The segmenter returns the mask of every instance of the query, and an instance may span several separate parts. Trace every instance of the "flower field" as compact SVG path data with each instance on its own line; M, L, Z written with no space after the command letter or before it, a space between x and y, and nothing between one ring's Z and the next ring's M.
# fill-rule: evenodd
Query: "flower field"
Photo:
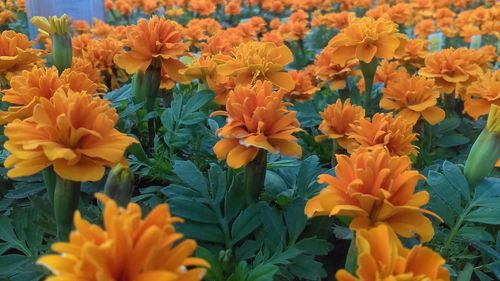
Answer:
M95 281L290 281L294 280L393 281L500 281L500 1L489 0L104 0L105 18L89 21L65 14L33 16L27 0L0 0L0 280Z

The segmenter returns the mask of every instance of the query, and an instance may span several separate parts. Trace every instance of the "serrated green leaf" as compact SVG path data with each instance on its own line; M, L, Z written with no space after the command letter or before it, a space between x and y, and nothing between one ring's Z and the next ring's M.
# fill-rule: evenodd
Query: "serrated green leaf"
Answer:
M473 264L469 263L467 263L463 270L459 272L457 279L457 281L470 281L472 276L472 273L474 268Z
M253 269L249 272L246 281L266 281L273 280L273 276L278 272L278 267L268 264L262 264L264 265L260 265Z
M307 218L304 213L304 208L306 202L300 199L297 199L292 203L288 205L284 213L284 216L288 232L289 238L289 243L294 244L304 230L307 222Z
M220 243L222 244L225 243L225 237L223 233L219 227L213 224L200 223L189 221L185 221L184 223L176 225L176 230L190 238L201 241Z
M15 272L27 264L31 262L33 262L33 258L27 256L14 254L9 254L11 255L4 255L0 256L0 276L7 276Z
M450 134L442 137L437 140L436 145L440 147L446 148L453 147L466 144L470 142L470 139L460 134Z
M235 244L247 236L251 233L261 225L259 218L259 204L255 204L250 206L246 209L242 211L238 217L235 220L232 226L231 231L232 243Z
M186 184L194 190L198 191L199 193L208 198L210 197L206 180L203 175L191 161L175 160L173 166L173 170L176 175L180 178L182 182Z
M30 255L32 254L30 250L29 250L24 242L18 239L18 238L14 232L13 226L8 218L4 216L0 216L0 239L7 242L14 248L21 251L22 252L26 255Z
M285 233L286 231L284 223L281 215L274 209L270 207L267 203L263 202L259 202L260 214L260 219L262 223L263 228L267 235L266 234L267 241L265 242L270 242L274 243L273 247L284 242Z
M319 239L314 237L311 237L300 240L298 243L297 241L296 247L300 250L307 254L317 256L326 255L331 251L332 247L332 246L328 241L321 239Z
M196 222L207 223L218 223L218 218L214 211L207 206L192 199L174 198L170 198L168 202L173 214L179 217Z
M236 249L236 260L240 261L241 260L246 260L251 258L254 257L256 252L261 248L262 244L263 243L258 241L252 240L245 240L242 245Z

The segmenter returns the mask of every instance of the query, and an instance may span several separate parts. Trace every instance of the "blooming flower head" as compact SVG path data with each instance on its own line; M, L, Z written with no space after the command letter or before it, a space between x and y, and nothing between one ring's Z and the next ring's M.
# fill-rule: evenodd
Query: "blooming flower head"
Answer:
M316 141L320 141L329 138L335 140L342 148L346 149L356 144L355 140L349 138L348 135L352 129L351 125L357 122L365 117L365 111L363 107L351 104L348 98L344 103L339 99L335 104L331 104L322 112L320 114L323 119L322 123L319 125L319 129L323 134L316 137Z
M289 91L293 90L295 82L289 73L285 71L284 67L293 61L293 55L289 48L285 45L277 47L274 43L268 42L249 42L243 43L233 49L231 56L225 55L220 55L216 58L224 62L218 67L218 71L223 74L233 77L236 85L243 85L254 84L258 81L270 81L274 85L278 87Z
M348 156L337 154L336 176L323 174L318 177L318 182L328 184L319 194L308 201L305 207L305 213L308 217L321 216L347 216L353 219L350 225L353 230L369 229L381 224L387 224L399 235L405 237L412 237L418 235L423 242L430 241L434 234L432 223L423 213L431 213L421 208L430 199L427 191L414 192L418 181L425 178L416 171L411 170L411 160L406 156L392 156L385 148L378 148L373 150L361 149Z
M431 34L435 32L436 30L435 22L433 20L429 19L425 19L417 23L414 28L414 33L418 36L416 37L423 40L425 39Z
M316 92L320 90L316 85L316 79L314 75L314 70L315 72L314 66L311 65L299 71L295 70L290 71L290 73L295 82L295 86L293 90L285 95L289 98L297 101L301 101L310 100Z
M480 116L488 114L489 111L492 104L499 105L500 107L500 69L495 71L488 71L485 75L481 76L478 80L472 83L466 90L465 95L463 95L464 105L464 111L469 115L475 119L478 119Z
M418 155L418 148L411 143L417 140L417 134L413 133L413 124L407 121L404 117L400 116L394 118L392 114L377 113L373 116L371 121L366 119L361 119L356 123L351 125L351 130L348 134L349 138L353 139L358 143L358 147L354 146L350 148L349 152L352 152L360 147L371 149L374 149L380 147L384 147L393 155L401 156L406 155Z
M479 76L483 73L482 69L476 64L470 51L464 48L455 49L452 48L448 49L444 49L440 52L430 54L425 60L425 66L419 70L419 75L429 78L435 79L436 83L445 93L450 94L454 91L460 90L461 87L467 86Z
M335 53L335 49L327 47L316 57L315 63L316 73L317 77L325 83L330 83L330 89L334 90L343 89L347 86L346 82L348 77L358 75L360 71L354 70L357 65L358 67L358 61L354 59L348 61L344 64L337 64L334 59Z
M91 95L95 94L97 89L97 85L89 79L85 73L80 72L67 69L59 76L57 68L53 67L49 68L34 66L31 71L24 70L20 75L12 77L10 82L11 88L3 92L2 101L7 102L11 104L7 111L0 111L0 124L9 123L16 119L24 119L32 116L34 107L39 104L41 98L50 99L58 89L70 89L74 91L84 91Z
M358 268L355 276L344 270L339 270L336 274L336 280L341 281L387 280L401 280L416 281L420 280L435 281L450 281L450 275L448 271L444 266L446 261L439 254L424 246L417 245L410 249L404 248L398 238L391 229L384 224L369 230L359 230L356 234L356 245L358 253Z
M399 111L398 116L401 116L410 123L414 124L422 117L426 121L432 125L434 125L443 120L445 116L445 112L436 105L440 94L435 85L433 80L427 80L425 77L413 76L406 79L401 79L391 82L387 87L383 89L383 95L380 104L380 108L388 110L395 110Z
M374 83L382 83L386 87L393 81L401 79L407 78L409 75L406 68L402 67L398 62L390 62L384 59L377 68L374 79ZM361 78L357 85L358 88L361 93L364 91L365 86L365 82L364 78Z
M226 76L217 71L218 64L214 57L209 55L203 55L195 60L189 65L185 69L181 70L181 74L187 77L186 78L190 80L195 79L199 79L201 83L205 84L210 90L216 91L218 85L224 84L228 80ZM225 104L226 100L226 96L221 95L217 95L215 98L216 103L221 104Z
M119 67L123 68L130 74L140 71L145 71L153 62L162 64L170 77L179 77L178 71L185 66L180 62L179 57L185 54L188 46L182 42L181 35L175 22L153 16L150 20L140 19L137 25L129 29L127 33L127 41L126 46L130 48L130 51L123 54L119 54L115 56L114 61Z
M8 139L3 146L11 153L4 163L5 167L10 169L7 174L10 177L19 177L32 175L52 165L57 175L64 179L81 182L99 180L103 177L106 166L112 166L122 161L125 149L131 144L137 142L135 139L119 132L114 127L117 121L118 116L115 109L111 108L109 102L97 97L93 97L85 92L74 92L70 90L58 89L51 99L41 98L39 103L34 107L33 116L24 120L15 120L5 127L5 134Z
M273 92L271 82L258 82L253 86L238 86L229 95L226 105L227 112L216 112L215 114L228 115L228 123L218 131L218 135L223 138L214 147L214 152L219 159L226 159L229 166L233 168L238 168L247 164L255 158L260 148L273 153L279 153L284 155L300 157L303 152L293 133L301 131L299 122L296 118L296 112L286 110L287 103L283 102L284 91Z
M423 66L425 58L428 56L427 48L428 42L424 40L418 39L414 39L408 41L403 48L401 53L394 56L401 62L410 64L416 67L420 67Z
M0 55L2 58L0 61L0 74L9 79L14 75L24 70L31 69L36 64L40 62L42 53L38 50L32 49L33 44L34 42L30 41L26 35L10 30L0 32Z
M336 64L344 64L351 59L355 58L366 63L370 63L375 58L393 59L396 51L406 40L406 36L398 32L397 24L385 18L374 19L369 17L354 18L349 25L333 38L329 42L328 46L334 48L333 59Z
M182 234L176 232L173 224L183 220L172 216L166 203L156 206L143 220L141 207L134 203L128 204L127 208L118 207L114 201L103 194L96 194L97 199L104 204L104 227L92 224L81 217L79 211L75 212L74 218L75 230L70 233L69 242L58 242L53 244L52 248L57 254L44 255L38 259L37 263L49 269L53 275L46 280L78 280L85 281L108 280L124 280L135 281L150 280L195 281L202 280L206 270L199 267L209 267L208 263L202 259L191 257L197 246L195 241L190 239L182 240Z

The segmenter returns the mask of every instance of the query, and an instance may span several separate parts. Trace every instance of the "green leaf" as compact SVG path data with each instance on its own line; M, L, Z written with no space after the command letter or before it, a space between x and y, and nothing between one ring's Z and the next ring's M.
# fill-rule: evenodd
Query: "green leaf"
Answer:
M281 215L277 211L277 210L272 208L265 202L259 202L260 214L260 219L262 223L264 231L266 232L266 238L267 238L266 242L273 242L275 246L282 243L284 239L286 229Z
M460 134L450 134L442 137L437 140L436 145L440 147L448 148L449 147L453 147L466 144L470 142L470 139Z
M147 164L151 166L155 164L147 157L147 156L143 148L140 143L137 143L133 144L128 147L128 151L133 155L139 160L142 162Z
M293 260L293 266L290 266L290 272L301 279L310 280L320 280L328 275L327 274L321 263L317 261L315 261L313 257L305 255L301 255Z
M170 108L168 108L164 110L160 117L161 122L165 129L167 129L167 132L171 132L174 131L175 122L172 109Z
M262 247L262 242L260 242L253 240L245 240L242 245L236 249L236 256L235 256L237 261L250 259L250 258L254 257L256 252Z
M190 113L184 116L180 123L187 126L196 124L200 123L205 122L207 118L206 114L205 114L201 112L192 112L194 113Z
M259 204L255 204L248 207L247 209L243 210L233 223L231 230L232 243L235 244L247 236L260 226L260 222L258 214L259 214Z
M32 255L31 251L28 249L24 241L19 240L15 233L9 218L8 218L4 216L0 216L0 239L7 242L11 244L12 247L22 252L26 255L28 256Z
M484 273L477 269L474 269L474 272L477 277L478 277L479 281L492 281L493 279Z
M202 91L198 92L187 101L184 107L183 114L183 118L184 120L185 116L198 110L202 107L209 102L213 100L214 94L213 92L209 90L204 90L206 91Z
M33 261L33 258L28 257L23 255L11 254L9 255L4 255L0 256L0 276L7 276L19 270L24 266L29 263Z
M265 185L265 191L275 198L281 193L288 189L288 187L285 181L276 173L272 171L267 171L266 173L265 182L264 187Z
M240 212L243 208L245 204L244 188L243 179L243 174L241 173L233 177L233 181L224 201L224 211L226 223L232 221Z
M206 280L223 280L223 271L222 266L216 256L215 256L207 249L203 247L199 246L198 245L196 252L196 256L205 260L210 264L210 267L207 272L207 275L205 276Z
M194 190L198 191L199 193L208 198L210 197L206 180L203 175L191 161L175 160L173 166L173 170L176 175L180 178L182 182L186 184Z
M189 221L185 221L184 223L176 225L176 229L181 233L185 234L188 237L196 240L210 242L221 243L221 244L225 243L224 235L218 226L212 224L200 223Z
M278 267L275 266L270 264L264 264L258 266L250 271L246 280L247 281L266 281L273 280L274 275L278 272Z
M225 193L226 195L227 185L226 172L221 169L218 165L211 163L208 172L209 181L212 197L215 203L219 203L224 199Z
M470 222L474 222L487 224L498 225L500 224L500 206L497 207L499 208L479 208L475 210L470 212L466 217L465 220Z
M469 263L467 263L463 270L458 274L457 281L470 281L472 276L472 273L474 268L473 264Z
M192 199L172 198L168 202L173 214L179 217L196 222L207 223L218 223L217 216L214 211L207 206Z
M299 241L296 245L297 248L302 251L306 253L311 255L318 256L327 255L331 250L332 249L332 245L327 241L322 239L320 239L313 237L309 237L311 238L306 238Z
M6 198L15 199L23 199L28 197L29 196L36 194L45 189L45 187L44 186L40 184L40 185L33 184L31 185L20 188L17 188L9 191L4 197Z
M455 190L449 183L444 175L435 171L430 170L427 176L427 182L429 186L428 190L430 194L431 199L429 204L432 210L436 212L445 222L449 226L453 226L457 217L462 213L463 209L461 202L461 197L460 193Z
M285 211L284 216L288 232L289 238L289 243L295 243L305 228L307 222L307 218L304 213L304 209L306 202L300 199L297 199L292 203L288 205Z
M444 161L443 166L443 171L445 176L449 183L453 186L455 190L459 192L463 199L467 202L469 202L471 197L470 193L470 189L466 178L458 167L452 163L448 161Z

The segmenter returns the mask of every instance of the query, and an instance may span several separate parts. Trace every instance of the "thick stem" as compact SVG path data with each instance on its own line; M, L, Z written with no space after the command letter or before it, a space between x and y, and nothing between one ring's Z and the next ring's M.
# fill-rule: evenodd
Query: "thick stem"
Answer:
M350 92L348 88L347 87L343 89L340 89L339 92L339 96L341 100L342 102L343 100L343 102L349 98L350 94Z
M332 141L332 151L331 164L333 169L337 164L336 157L337 152L338 154L339 145L338 145L336 140L334 138Z
M376 71L378 64L378 59L374 57L370 63L366 63L361 61L360 64L361 69L365 82L365 86L364 101L365 109L369 112L371 112L371 94L372 92L374 79Z
M267 151L263 149L260 149L255 159L247 164L245 171L245 186L246 200L248 206L258 201L259 196L264 189L264 185L267 167Z
M49 199L49 201L52 205L54 202L54 195L56 183L56 179L57 177L52 166L50 166L43 170L42 175L43 176L44 184L47 190L47 195Z
M351 241L348 251L345 264L345 270L346 270L351 273L354 274L357 268L357 259L358 253L356 245L356 240L355 236L354 236Z
M77 210L80 196L80 182L70 181L57 176L55 189L54 194L54 211L57 229L57 236L60 241L66 241L72 228L74 212Z
M457 115L456 108L456 102L455 93L450 93L452 94L444 94L443 101L447 116L452 116Z

